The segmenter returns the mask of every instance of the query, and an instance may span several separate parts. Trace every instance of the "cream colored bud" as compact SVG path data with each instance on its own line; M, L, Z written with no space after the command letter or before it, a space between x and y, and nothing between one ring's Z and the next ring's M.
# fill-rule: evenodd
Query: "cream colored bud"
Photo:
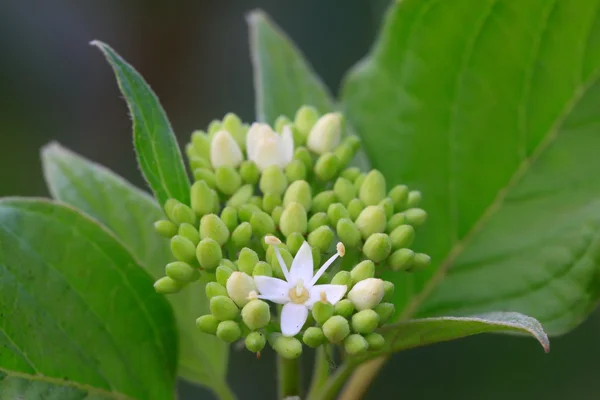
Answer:
M252 292L256 292L257 289L253 279L248 275L242 272L234 271L227 281L227 285L226 286L229 297L240 307L242 307L250 301Z
M359 281L354 286L347 296L353 303L357 310L372 309L380 303L385 293L385 289L383 280L376 278L370 278Z
M320 118L312 128L308 137L307 146L311 151L320 155L334 150L339 145L341 136L343 118L340 113L327 113Z
M224 167L237 167L243 160L243 154L238 144L229 132L223 130L216 133L211 142L210 155L213 168Z

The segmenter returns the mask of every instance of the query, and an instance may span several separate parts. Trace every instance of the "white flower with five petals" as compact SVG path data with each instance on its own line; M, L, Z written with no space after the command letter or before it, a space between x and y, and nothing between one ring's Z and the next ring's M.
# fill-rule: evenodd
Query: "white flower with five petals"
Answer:
M268 124L260 123L253 123L247 134L246 141L247 155L249 160L253 161L261 171L270 166L275 165L283 168L291 162L293 157L294 147L292 132L289 126L284 127L282 136L273 131Z
M347 290L346 285L335 285L331 284L315 285L317 281L338 256L343 256L345 251L343 244L338 242L337 253L324 263L322 267L314 275L311 247L305 241L294 258L289 271L276 244L281 243L275 236L266 236L264 242L274 246L274 250L283 272L285 280L264 276L258 276L254 277L257 288L260 294L259 298L283 305L280 317L281 332L285 336L293 336L299 333L307 319L309 311L317 301L327 301L331 304L335 304L342 299Z

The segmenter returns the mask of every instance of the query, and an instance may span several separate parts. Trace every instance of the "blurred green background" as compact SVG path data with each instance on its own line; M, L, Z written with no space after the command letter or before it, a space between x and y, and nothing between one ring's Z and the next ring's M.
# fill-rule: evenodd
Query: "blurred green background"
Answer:
M118 172L137 185L144 185L135 163L132 146L130 121L110 69L98 51L88 45L90 40L99 39L111 45L141 72L159 96L182 143L193 129L205 127L213 118L219 118L229 111L237 112L245 121L251 121L255 112L245 13L258 6L268 12L299 46L329 87L335 92L345 71L365 54L374 38L387 2L381 0L241 1L212 2L199 0L160 1L156 0L92 0L84 1L2 0L0 9L0 195L47 196L39 161L39 147L54 140ZM567 336L552 340L552 350L547 356L533 340L503 336L483 335L399 354L388 364L369 392L368 398L444 399L503 399L508 396L518 399L600 399L600 315L597 311L588 321ZM232 349L229 379L240 399L274 399L276 386L272 354L267 353L258 361L249 352ZM180 384L181 399L212 398L205 390Z

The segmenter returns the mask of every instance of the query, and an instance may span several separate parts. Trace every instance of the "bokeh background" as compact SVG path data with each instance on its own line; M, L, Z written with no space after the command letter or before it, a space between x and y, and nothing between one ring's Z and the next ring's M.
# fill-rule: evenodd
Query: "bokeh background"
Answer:
M159 96L182 144L193 129L205 127L210 121L232 110L249 122L255 113L245 14L255 8L263 8L277 21L299 46L326 83L335 93L346 70L366 53L377 32L386 0L224 1L188 0L161 1L157 0L0 0L0 195L48 196L39 164L39 148L54 139L71 149L116 171L138 186L145 186L135 164L132 146L130 120L110 69L98 51L87 44L97 38L110 44L142 73ZM377 379L368 394L368 399L506 399L600 399L600 313L596 313L571 334L552 340L552 350L547 356L533 340L505 336L483 335L397 354ZM269 354L257 361L249 352L232 350L229 379L240 399L268 399L276 397L273 358ZM211 395L202 389L181 383L181 399L211 399Z

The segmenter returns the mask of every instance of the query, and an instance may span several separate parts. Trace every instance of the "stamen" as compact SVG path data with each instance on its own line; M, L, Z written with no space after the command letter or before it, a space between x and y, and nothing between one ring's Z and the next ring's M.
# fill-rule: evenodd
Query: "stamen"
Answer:
M301 279L299 279L296 285L296 294L299 298L303 293L304 289L303 280Z
M327 298L326 293L325 291L321 291L320 295L320 299L322 303L328 303L328 302Z
M248 295L248 299L251 300L258 299L259 297L257 292L253 290L251 291L250 291Z
M264 240L266 244L271 245L276 245L281 243L280 239L277 238L277 237L270 235L266 236L265 236Z
M273 248L275 252L285 278L288 282L290 281L290 277L289 272L278 247L274 245L273 244ZM280 239L275 238L278 240Z
M327 269L340 255L339 253L336 253L326 261L323 265L317 272L314 276L309 285L311 288L325 272Z
M337 253L338 253L340 257L344 257L345 255L345 247L343 243L342 242L338 242L336 246Z

